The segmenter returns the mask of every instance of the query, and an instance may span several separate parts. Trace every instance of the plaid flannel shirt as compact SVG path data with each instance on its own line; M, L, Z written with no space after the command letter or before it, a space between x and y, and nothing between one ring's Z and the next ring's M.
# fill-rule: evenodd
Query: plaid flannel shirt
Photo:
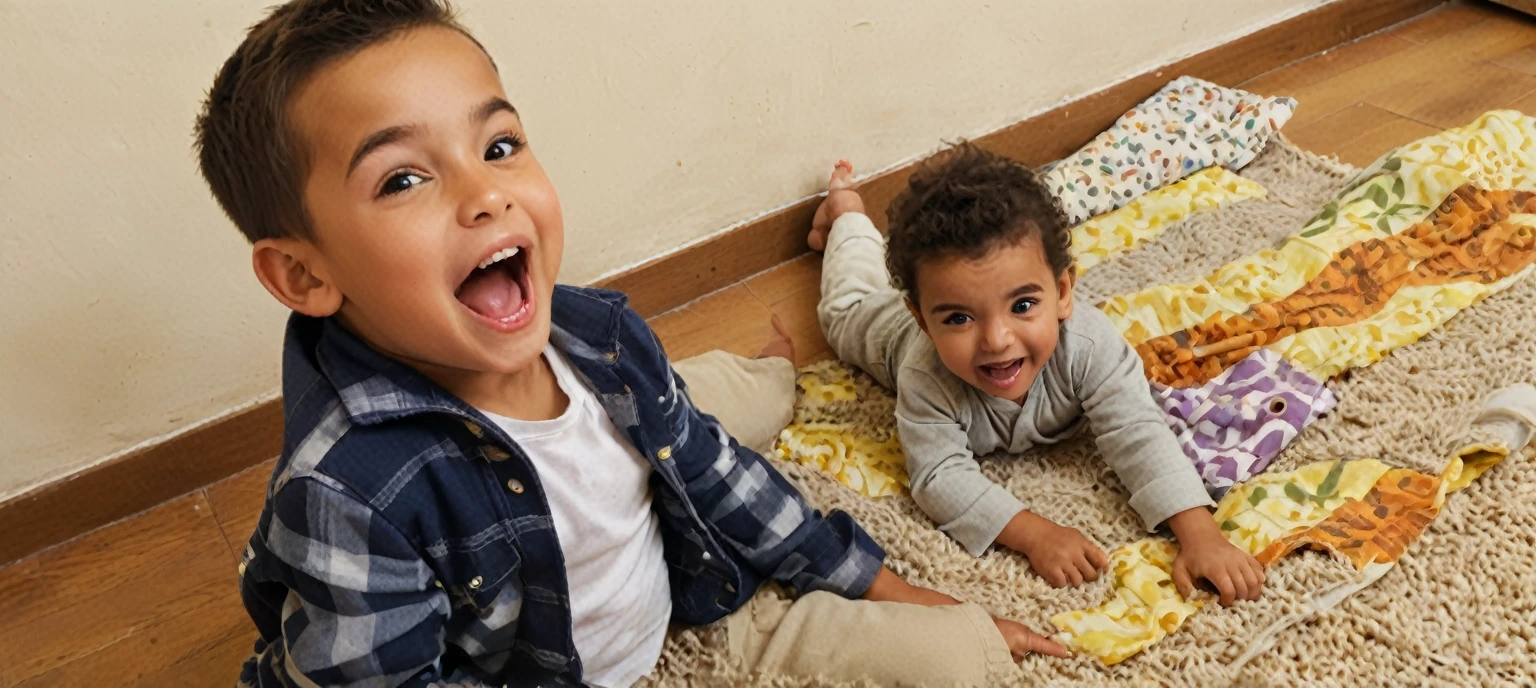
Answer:
M283 453L269 484L266 504L240 564L242 599L259 632L255 655L243 667L241 681L256 686L580 685L583 668L572 639L570 603L563 558L538 474L516 444L480 413L413 370L374 351L335 322L293 315L286 333L283 380L286 427ZM778 579L802 591L825 590L854 598L868 589L885 554L846 513L818 514L761 456L738 445L717 422L694 408L653 333L619 293L561 286L554 292L551 341L595 388L607 412L654 468L651 485L663 540L676 621L695 625L713 622L744 604L764 579Z

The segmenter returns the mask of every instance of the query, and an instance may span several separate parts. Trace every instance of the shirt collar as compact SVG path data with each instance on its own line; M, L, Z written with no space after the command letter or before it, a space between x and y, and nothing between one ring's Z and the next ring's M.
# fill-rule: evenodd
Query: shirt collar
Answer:
M317 319L295 314L289 326L315 333L314 355L316 366L336 390L351 421L363 425L371 425L423 412L472 413L468 405L414 369L380 353L345 328L334 318ZM628 299L619 292L557 285L554 291L552 312L551 343L568 355L586 358L602 357L611 361L617 352L622 318Z

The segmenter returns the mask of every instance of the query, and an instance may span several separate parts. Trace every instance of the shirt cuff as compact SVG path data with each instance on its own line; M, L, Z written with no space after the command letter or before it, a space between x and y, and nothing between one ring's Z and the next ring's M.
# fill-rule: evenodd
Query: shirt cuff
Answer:
M987 490L957 518L938 527L958 542L971 554L978 557L985 553L1011 519L1025 508L1024 504L1009 491L995 484L989 484Z
M1181 472L1164 476L1145 485L1130 498L1129 504L1142 518L1148 532L1153 532L1171 516L1191 508L1215 506L1200 480L1190 480L1188 475Z

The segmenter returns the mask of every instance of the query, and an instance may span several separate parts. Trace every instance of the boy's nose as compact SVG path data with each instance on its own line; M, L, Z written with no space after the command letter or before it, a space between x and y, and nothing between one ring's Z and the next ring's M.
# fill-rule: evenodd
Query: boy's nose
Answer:
M468 177L464 181L465 187L463 201L459 204L458 220L461 225L467 228L477 227L489 221L493 221L512 209L514 199L496 181L492 175L482 173Z

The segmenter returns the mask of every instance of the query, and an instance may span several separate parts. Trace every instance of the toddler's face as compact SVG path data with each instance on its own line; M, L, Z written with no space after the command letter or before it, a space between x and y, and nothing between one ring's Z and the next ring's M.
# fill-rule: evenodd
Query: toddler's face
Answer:
M1059 277L1053 274L1038 238L1031 237L1014 245L994 248L976 260L961 256L940 256L920 261L916 271L918 304L908 303L923 330L928 334L945 366L964 381L990 395L1021 403L1059 339L1059 323L1071 315L1073 271L1070 267Z
M298 93L289 109L294 128L304 144L310 166L304 194L325 276L345 297L337 317L375 348L418 367L443 372L517 372L535 361L548 341L552 293L563 251L563 219L555 191L529 146L519 117L507 100L493 64L475 43L453 30L435 27L412 30L324 67Z

